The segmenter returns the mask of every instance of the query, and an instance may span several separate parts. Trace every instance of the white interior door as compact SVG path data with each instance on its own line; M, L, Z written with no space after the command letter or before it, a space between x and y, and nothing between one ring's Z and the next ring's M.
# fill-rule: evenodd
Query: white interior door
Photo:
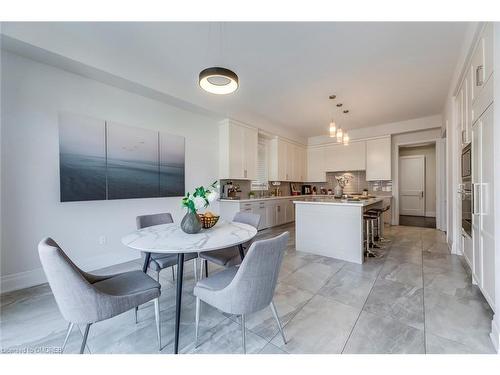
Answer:
M400 200L399 198L400 215L425 216L425 156L421 155L416 155L414 156L403 156L399 158L399 172Z

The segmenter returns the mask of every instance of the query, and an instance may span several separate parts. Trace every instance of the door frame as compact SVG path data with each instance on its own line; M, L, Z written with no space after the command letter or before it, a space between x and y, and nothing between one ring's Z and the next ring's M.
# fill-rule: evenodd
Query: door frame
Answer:
M424 208L423 209L423 217L425 217L426 211L426 206L425 201L427 192L426 191L426 177L425 179L426 171L426 160L425 155L413 155L409 156L399 156L398 159L398 168L400 168L399 161L402 159L410 159L417 158L423 160L423 163L424 167L422 171L423 189L424 194L423 199ZM398 202L401 200L401 190L398 185ZM398 184L399 186L401 183L401 179L400 181L399 179ZM401 215L399 211L397 215ZM398 177L399 175L401 173L398 173Z
M426 138L408 142L393 143L393 181L392 185L393 191L392 223L392 225L399 225L399 150L400 146L417 146L426 143L434 143L436 148L436 228L440 230L445 230L446 226L446 222L444 227L440 228L437 227L438 222L443 223L443 217L446 218L446 206L443 210L442 203L444 198L441 193L441 189L437 189L438 182L442 183L444 178L440 177L446 174L446 167L444 158L440 158L442 147L446 147L441 140L441 138Z

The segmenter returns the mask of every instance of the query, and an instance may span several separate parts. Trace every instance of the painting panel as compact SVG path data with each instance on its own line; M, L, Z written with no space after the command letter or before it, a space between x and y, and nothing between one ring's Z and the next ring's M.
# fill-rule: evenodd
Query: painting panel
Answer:
M105 137L105 121L84 116L65 113L59 113L59 158L60 180L60 202L102 200L106 200L106 170Z
M159 136L160 173L160 196L165 197L180 196L184 196L185 192L185 138L183 137L166 133L160 131Z
M159 187L160 183L159 172L158 131L151 130L123 125L111 122L107 122L107 165L108 199L150 198L155 197L159 197Z

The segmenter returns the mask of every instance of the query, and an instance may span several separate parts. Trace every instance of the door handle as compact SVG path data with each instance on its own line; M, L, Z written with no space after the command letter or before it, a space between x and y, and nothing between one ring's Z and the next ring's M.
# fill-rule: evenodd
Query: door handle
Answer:
M483 81L481 77L480 79L480 72L482 73L484 68L483 65L479 65L476 69L476 86L482 86L484 82Z
M424 198L424 191L421 191L421 198Z

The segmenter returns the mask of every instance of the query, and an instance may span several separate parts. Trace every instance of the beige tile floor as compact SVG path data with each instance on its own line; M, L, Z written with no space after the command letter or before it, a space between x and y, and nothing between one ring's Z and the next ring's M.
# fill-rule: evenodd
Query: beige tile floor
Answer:
M377 259L370 259L360 265L295 251L293 224L259 232L258 238L270 237L287 230L292 233L283 263L275 296L275 301L289 340L288 344L283 344L269 308L247 318L247 352L276 354L295 353L493 353L489 335L492 312L477 288L471 284L468 270L460 257L449 254L443 233L433 229L401 226L387 228L385 236L392 240ZM0 346L3 352L41 352L58 353L67 325L60 314L47 284L1 295L0 330ZM202 309L200 347L194 348L194 307L192 266L190 261L186 266L181 325L180 347L182 353L241 353L241 340L238 317L228 316L205 304ZM128 312L109 320L92 325L86 351L92 353L158 353L152 304L146 304L140 308L138 325L134 323L133 312ZM163 348L161 353L171 354L173 345L175 302L175 290L170 271L164 270L161 277L162 288L161 309ZM81 331L74 329L65 353L77 353L82 337ZM140 268L139 262L129 262L100 272L112 272Z

